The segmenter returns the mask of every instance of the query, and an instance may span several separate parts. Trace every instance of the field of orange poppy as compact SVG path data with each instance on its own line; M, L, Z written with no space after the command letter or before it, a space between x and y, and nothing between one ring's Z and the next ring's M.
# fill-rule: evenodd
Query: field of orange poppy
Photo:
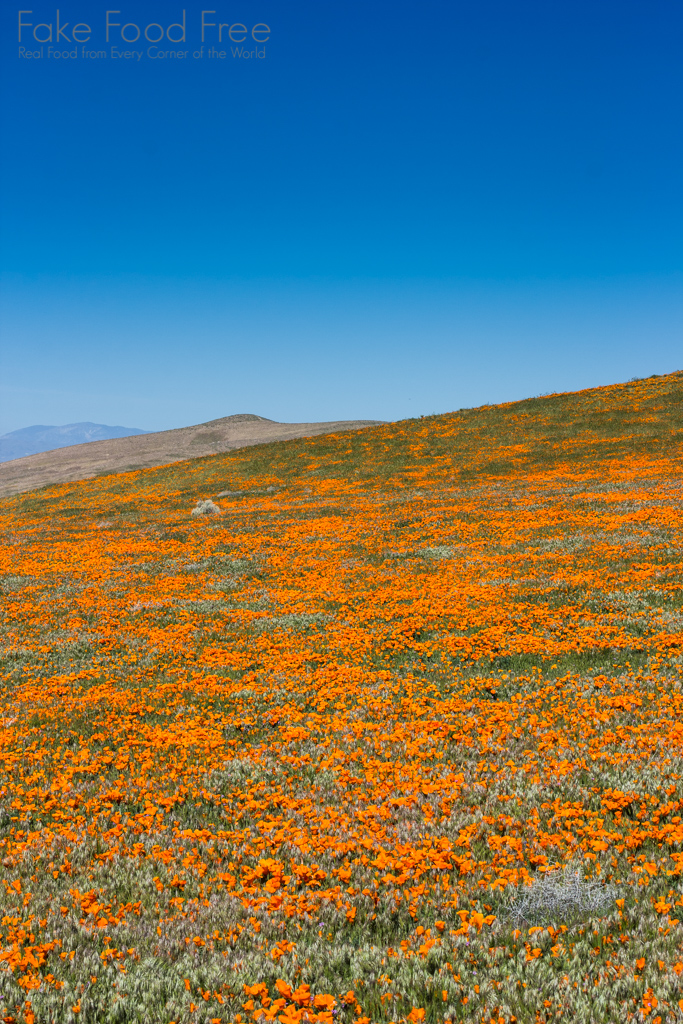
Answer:
M7 1024L188 1024L444 1022L670 1022L683 1020L683 372L608 387L394 423L358 432L270 444L154 469L54 487L0 501L2 615L0 737L0 1018ZM191 515L198 500L214 499L221 514Z

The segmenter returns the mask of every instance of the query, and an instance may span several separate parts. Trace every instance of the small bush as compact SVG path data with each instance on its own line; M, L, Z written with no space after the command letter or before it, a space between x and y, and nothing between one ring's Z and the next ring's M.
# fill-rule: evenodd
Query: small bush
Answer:
M208 499L206 500L199 500L190 514L194 516L203 515L220 515L220 509L212 500Z
M445 545L439 545L437 546L427 547L422 549L419 553L424 557L435 559L444 559L452 557L454 553L452 547Z
M596 915L606 911L616 898L618 891L616 887L596 881L589 881L583 878L580 870L573 871L567 865L561 879L554 877L536 878L531 887L519 890L517 898L506 907L509 917L517 923L522 921L529 925L536 923L559 921L567 922L590 915Z

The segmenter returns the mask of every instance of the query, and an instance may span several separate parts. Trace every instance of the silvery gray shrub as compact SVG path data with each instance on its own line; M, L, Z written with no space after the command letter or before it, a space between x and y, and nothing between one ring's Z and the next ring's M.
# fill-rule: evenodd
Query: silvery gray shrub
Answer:
M193 516L202 515L220 514L220 509L212 500L208 499L206 500L198 500L195 507L191 513Z
M617 897L618 891L615 886L584 879L580 870L572 870L568 864L564 870L562 878L550 876L535 879L531 887L520 889L516 898L509 903L506 908L509 918L518 923L522 921L532 925L536 922L566 921L593 914L597 915L607 910Z

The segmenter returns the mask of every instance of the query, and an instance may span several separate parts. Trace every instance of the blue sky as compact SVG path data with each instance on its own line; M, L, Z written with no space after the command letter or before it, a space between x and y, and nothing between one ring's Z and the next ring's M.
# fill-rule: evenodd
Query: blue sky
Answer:
M106 2L60 0L60 26L89 25L89 41L51 44L75 57L31 56L56 20L56 5L25 1L2 10L2 348L0 352L0 433L32 424L93 420L159 430L243 411L292 421L362 417L392 419L661 373L683 367L682 179L683 9L677 0L577 2L340 2L120 0L111 20L127 26L128 44L114 27L105 40ZM212 28L201 50L201 10L210 10L204 21L246 26L250 58L223 37L224 58L209 56ZM161 41L149 53L144 28L182 22L184 3L186 42ZM268 25L268 41L254 44L248 35L256 24ZM154 57L162 49L186 52L185 58ZM29 25L18 42L18 10Z

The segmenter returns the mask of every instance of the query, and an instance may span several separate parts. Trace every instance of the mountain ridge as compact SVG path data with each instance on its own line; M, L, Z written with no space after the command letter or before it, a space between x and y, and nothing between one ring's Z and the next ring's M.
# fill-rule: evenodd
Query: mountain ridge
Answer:
M150 433L140 428L94 423L89 420L57 426L41 424L35 424L0 435L0 464L9 461L43 452L84 443L91 443L97 440L107 440Z

